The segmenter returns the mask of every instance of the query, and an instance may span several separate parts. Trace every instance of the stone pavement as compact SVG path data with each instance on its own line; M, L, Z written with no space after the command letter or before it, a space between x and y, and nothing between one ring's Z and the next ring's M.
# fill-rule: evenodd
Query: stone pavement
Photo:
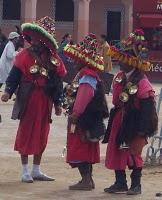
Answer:
M114 179L112 171L108 170L104 167L104 160L106 148L106 145L101 145L101 163L96 165L94 172L94 177L96 184L96 190L89 192L76 192L68 191L68 186L79 180L77 170L72 170L66 163L64 158L62 158L62 153L63 149L66 144L66 120L67 120L64 116L58 117L54 117L54 121L51 128L49 139L49 143L44 155L42 162L42 168L44 172L56 178L56 181L51 183L41 183L37 182L33 184L24 184L20 182L20 178L21 168L19 160L19 155L13 151L13 148L18 121L12 121L10 118L13 102L11 99L6 105L0 101L0 113L2 116L2 123L0 123L0 194L0 200L56 200L66 200L64 199L73 200L108 200L106 199L115 200L124 200L128 199L139 200L162 200L162 198L156 198L154 194L162 189L162 166L160 166L145 168L143 174L144 174L142 184L143 182L143 194L139 196L135 197L128 197L123 194L115 195L103 194L103 188L113 183ZM157 95L161 86L154 84ZM110 102L112 98L110 95L108 98L109 106L111 106ZM160 121L162 121L162 115L160 115ZM130 184L130 181L127 182ZM129 175L128 178L129 181Z

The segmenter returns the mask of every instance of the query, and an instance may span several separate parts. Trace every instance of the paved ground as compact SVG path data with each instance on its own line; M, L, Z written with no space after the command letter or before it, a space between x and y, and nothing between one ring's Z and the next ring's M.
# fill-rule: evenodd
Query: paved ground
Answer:
M128 197L125 195L112 195L104 194L103 189L114 181L113 172L112 172L104 168L104 158L106 146L104 145L101 146L101 164L96 165L94 172L94 177L96 184L96 189L91 192L73 192L68 190L68 186L79 180L78 172L74 169L73 171L65 162L65 159L61 157L62 151L66 143L66 119L64 116L55 118L52 127L49 139L49 144L43 158L42 163L42 171L56 178L55 182L48 183L44 183L36 182L33 184L25 184L20 182L20 178L21 166L19 160L19 155L13 151L13 147L18 121L10 121L10 115L12 108L13 101L11 101L7 104L2 104L0 101L0 112L2 115L2 122L0 125L0 200L66 200L64 199L73 200L123 200L129 199L138 200L151 200L162 199L162 198L156 198L155 193L161 190L162 192L162 166L150 167L149 169L148 167L144 169L142 185L143 189L143 194L139 196L135 197ZM161 86L159 85L155 85L156 91L158 93ZM111 97L108 98L110 101Z

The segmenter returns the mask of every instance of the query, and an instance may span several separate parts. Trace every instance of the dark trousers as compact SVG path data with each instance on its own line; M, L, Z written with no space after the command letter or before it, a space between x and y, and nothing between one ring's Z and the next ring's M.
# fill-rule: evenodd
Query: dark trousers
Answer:
M92 164L85 162L81 163L78 164L78 169L81 175L83 176L88 175L86 174L92 175L92 169L93 171L92 166Z

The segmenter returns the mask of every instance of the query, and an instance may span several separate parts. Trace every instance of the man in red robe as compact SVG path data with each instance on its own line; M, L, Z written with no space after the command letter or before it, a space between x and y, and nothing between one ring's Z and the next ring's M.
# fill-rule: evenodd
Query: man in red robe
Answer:
M136 195L141 193L141 181L143 161L141 156L143 147L147 144L147 138L153 136L157 129L157 116L155 106L154 96L155 96L152 86L143 71L149 69L150 64L141 57L138 57L139 54L138 49L138 45L144 46L144 38L142 30L137 30L120 46L124 48L118 49L112 46L110 53L115 59L120 59L119 63L121 70L117 75L114 80L113 87L113 101L114 107L111 111L107 133L104 142L108 142L107 152L106 157L106 161L105 163L107 168L114 170L115 174L115 183L109 187L105 188L105 192L112 193L116 193L127 192L128 195ZM131 186L128 191L128 189L125 171L127 166L132 170L131 177Z
M34 180L47 181L53 181L54 179L42 173L40 169L40 164L42 155L46 147L50 128L52 107L54 103L56 116L61 114L60 100L62 93L62 77L65 75L66 71L62 62L56 53L57 45L54 36L54 29L55 29L53 20L48 17L46 17L34 23L27 23L22 25L23 34L30 42L31 46L28 48L21 51L16 57L13 68L6 82L5 92L2 97L2 101L7 102L17 88L18 90L12 117L14 119L20 119L20 121L17 133L14 149L20 153L22 164L22 182L32 183ZM34 155L33 160L33 168L31 173L29 172L28 165L28 155Z
M104 94L102 87L102 83L100 80L98 73L104 69L102 59L97 53L97 43L96 36L90 33L77 47L72 45L68 45L65 49L65 54L74 60L79 61L80 70L76 77L72 83L69 89L74 87L78 83L78 88L77 92L74 91L74 95L70 96L68 90L66 91L67 95L67 99L72 97L76 100L70 105L67 135L67 162L73 167L71 168L77 167L82 178L78 183L73 185L68 188L71 190L91 190L95 188L94 182L92 178L92 165L100 162L99 141L101 137L105 132L103 120L107 115L108 111ZM84 59L81 55L85 55Z

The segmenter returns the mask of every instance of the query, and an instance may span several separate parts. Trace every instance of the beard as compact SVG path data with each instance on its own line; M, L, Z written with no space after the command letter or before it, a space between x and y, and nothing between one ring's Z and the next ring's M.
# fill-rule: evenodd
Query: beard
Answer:
M35 44L37 45L33 44L32 47L33 51L38 54L40 54L46 50L46 47L41 43L39 44Z

